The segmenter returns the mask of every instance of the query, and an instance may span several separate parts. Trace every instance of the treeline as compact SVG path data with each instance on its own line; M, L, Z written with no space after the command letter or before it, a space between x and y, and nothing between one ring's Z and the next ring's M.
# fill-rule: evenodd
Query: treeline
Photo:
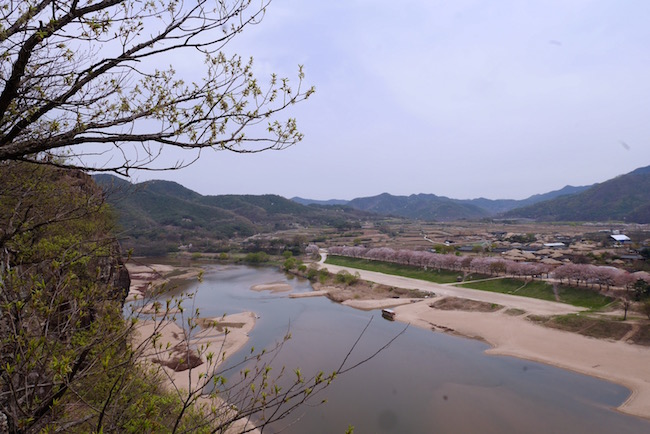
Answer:
M640 296L650 296L650 274L643 272L632 273L615 267L586 264L577 264L569 263L557 266L541 263L521 262L495 257L473 256L458 256L451 254L442 254L425 251L417 251L402 249L397 250L386 247L374 248L339 246L329 247L329 254L335 255L401 264L415 267L483 274L490 276L510 276L518 278L553 278L571 285L604 288L619 287L629 289L637 289Z

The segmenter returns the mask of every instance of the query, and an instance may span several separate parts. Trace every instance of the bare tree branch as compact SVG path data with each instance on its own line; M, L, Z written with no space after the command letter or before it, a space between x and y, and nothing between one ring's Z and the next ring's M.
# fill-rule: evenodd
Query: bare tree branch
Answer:
M52 162L63 152L105 154L105 159L79 158L63 166L128 174L130 169L175 169L192 163L183 161L171 166L157 167L153 164L161 153L148 151L153 146L193 150L205 148L241 153L283 149L302 140L295 119L278 117L292 105L309 97L314 88L303 89L303 70L299 66L296 86L292 87L288 79L271 76L266 86L252 74L252 59L246 62L239 56L226 55L223 50L242 30L261 21L270 0L262 0L255 6L251 0L196 0L189 2L174 0L141 3L134 0L61 0L12 3L0 20L0 160ZM186 61L203 62L203 76L187 83L172 67L160 70L156 65L173 53ZM123 152L122 147L127 144L145 151L138 156ZM83 151L74 151L83 144Z

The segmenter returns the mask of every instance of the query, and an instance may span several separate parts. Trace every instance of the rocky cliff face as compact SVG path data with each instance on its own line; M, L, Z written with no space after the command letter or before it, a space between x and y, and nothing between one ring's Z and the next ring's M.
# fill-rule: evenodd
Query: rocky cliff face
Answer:
M105 238L106 249L107 255L94 257L88 267L91 270L97 270L97 279L99 283L106 286L107 290L112 291L110 298L120 301L123 304L129 291L130 283L130 277L122 259L122 254L119 242L110 233L110 228L104 228L107 232L100 235ZM99 210L104 202L104 191L98 186L90 175L78 170L58 170L62 179L71 189L89 198Z
M110 255L99 258L94 265L98 272L98 281L105 285L111 293L110 298L119 301L122 305L128 294L131 281L128 271L126 268L121 255L121 250L118 242L115 239L109 248Z
M102 284L106 286L108 290L114 293L111 298L118 300L123 304L129 291L130 283L130 277L122 259L122 252L118 241L110 233L106 233L107 255L103 256L98 256L89 266L90 269L96 269L98 273L97 279ZM65 170L60 173L68 185L91 198L95 198L104 203L104 192L95 182L91 176L83 172L76 170Z

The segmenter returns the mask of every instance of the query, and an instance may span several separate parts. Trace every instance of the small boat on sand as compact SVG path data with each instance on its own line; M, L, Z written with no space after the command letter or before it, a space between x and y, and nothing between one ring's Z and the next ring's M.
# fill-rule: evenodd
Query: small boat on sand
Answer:
M396 313L394 310L390 309L382 309L382 317L388 320L394 321L395 319Z

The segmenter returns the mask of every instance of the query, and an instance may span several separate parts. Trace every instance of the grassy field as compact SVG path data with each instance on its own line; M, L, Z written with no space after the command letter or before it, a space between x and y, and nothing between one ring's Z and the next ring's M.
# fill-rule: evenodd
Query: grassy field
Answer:
M544 282L538 281L528 282L524 282L520 280L509 278L490 280L479 282L474 282L458 285L459 286L486 291L517 295L547 300L556 301L553 291L551 286Z
M585 288L579 288L562 285L558 285L557 292L559 296L555 296L552 285L546 282L540 281L529 281L525 282L521 280L509 278L504 278L480 282L472 282L460 285L467 288L517 295L534 298L553 301L557 301L577 306L593 309L600 309L613 301L612 299L597 293L596 291Z
M442 270L438 272L435 270L425 270L419 267L407 266L385 262L338 256L328 256L325 263L335 265L360 269L411 278L438 283L449 283L456 282L460 273L452 271Z
M558 285L558 293L561 301L572 305L585 307L596 310L603 307L614 301L611 297L608 297L598 293L596 291L585 288L579 288L562 285Z
M613 301L610 297L603 296L595 291L585 288L579 288L562 285L557 286L557 298L554 293L552 284L542 281L526 281L510 278L502 278L491 280L464 283L459 286L473 289L510 294L539 299L562 302L576 306L584 307L595 310L602 308ZM329 264L348 267L417 279L438 283L452 283L457 282L457 277L462 273L444 270L439 271L433 270L425 270L418 267L407 266L385 262L337 256L328 256L325 262ZM479 279L487 277L474 275L473 279Z

